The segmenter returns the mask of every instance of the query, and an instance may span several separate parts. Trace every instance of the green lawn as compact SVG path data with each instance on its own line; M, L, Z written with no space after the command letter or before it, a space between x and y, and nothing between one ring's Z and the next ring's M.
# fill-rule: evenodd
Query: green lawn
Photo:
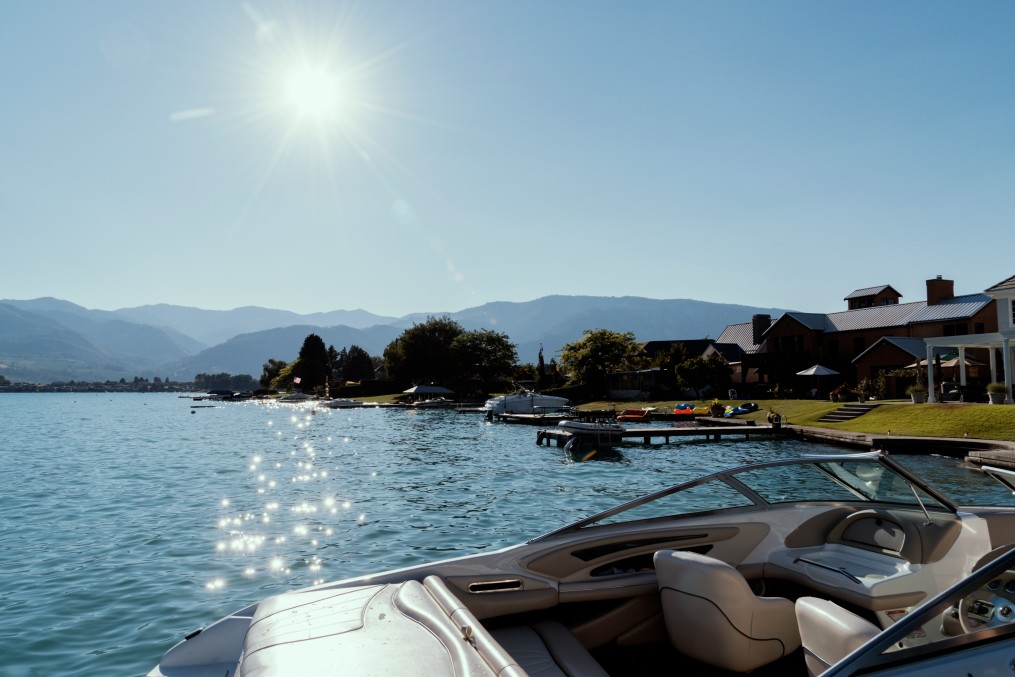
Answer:
M770 410L780 414L785 424L812 426L878 435L895 435L937 437L963 437L1015 441L1015 406L961 403L912 405L906 400L887 401L874 410L851 421L842 423L819 423L818 418L844 405L820 400L758 400L759 408L757 412L739 417L765 423ZM603 400L585 403L578 408L589 410L639 408L649 406L656 407L659 412L671 412L675 401L652 401L624 402ZM383 402L394 401L397 396L362 397L363 401ZM723 404L742 404L742 400L733 401L719 400ZM687 401L694 404L709 404L711 400Z
M914 405L901 401L888 401L872 411L848 422L840 423L819 423L818 418L844 405L825 401L805 400L759 400L759 411L739 417L765 423L769 411L780 413L785 424L803 425L880 435L890 434L897 435L937 437L964 437L1015 441L1015 406L959 403ZM601 401L582 404L581 409L621 409L654 406L661 412L671 410L674 402L622 402ZM740 404L741 401L719 401L724 404Z

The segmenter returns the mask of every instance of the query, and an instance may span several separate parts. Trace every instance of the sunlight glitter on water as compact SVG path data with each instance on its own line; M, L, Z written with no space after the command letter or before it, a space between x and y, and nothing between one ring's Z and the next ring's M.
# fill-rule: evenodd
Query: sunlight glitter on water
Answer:
M53 654L34 652L17 640L32 628L75 628L52 638L63 674L145 674L169 646L185 634L261 598L303 586L507 546L703 470L808 449L805 445L760 443L625 447L609 458L577 464L560 449L535 446L533 429L484 422L482 418L454 413L369 409L311 417L295 406L244 403L194 410L174 396L101 395L91 398L34 394L4 396L5 448L18 450L17 463L0 464L0 588L5 594L0 624L5 666L26 675L51 673Z

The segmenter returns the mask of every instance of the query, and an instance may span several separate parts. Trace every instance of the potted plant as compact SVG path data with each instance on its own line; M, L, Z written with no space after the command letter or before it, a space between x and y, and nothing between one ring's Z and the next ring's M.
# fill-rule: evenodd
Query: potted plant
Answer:
M858 382L855 392L859 403L864 403L872 393L872 388L868 378L867 380L866 378Z
M910 394L913 404L921 404L926 402L927 398L927 388L921 383L918 382L906 388L906 394Z
M989 400L991 404L1002 404L1004 403L1008 393L1007 384L996 382L987 385L987 392Z

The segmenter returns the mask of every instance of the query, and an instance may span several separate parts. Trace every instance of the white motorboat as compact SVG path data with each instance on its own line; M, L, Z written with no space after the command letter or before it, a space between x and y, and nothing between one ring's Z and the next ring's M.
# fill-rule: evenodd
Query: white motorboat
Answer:
M335 672L347 675L608 675L643 674L653 664L675 674L727 675L738 672L772 675L845 675L1009 674L1015 641L1015 507L956 505L949 497L884 454L815 455L756 464L719 472L662 490L505 549L315 586L269 597L189 635L164 655L150 677L299 675ZM982 471L1007 485L997 495L1011 497L1009 472L986 468Z
M408 403L407 406L411 408L422 409L449 409L454 408L458 405L455 401L441 397L433 397L435 398L430 398Z
M620 441L625 430L623 426L612 421L568 419L558 422L557 426L560 430L591 439L615 442Z
M304 393L292 393L281 396L276 399L277 402L295 403L310 401L316 399L315 396Z
M515 392L491 398L485 402L483 409L492 414L544 414L555 413L570 407L571 403L567 398L542 394L535 391L522 389Z
M365 406L365 403L357 400L340 398L337 398L326 401L320 402L320 406L333 409L346 408L359 408Z

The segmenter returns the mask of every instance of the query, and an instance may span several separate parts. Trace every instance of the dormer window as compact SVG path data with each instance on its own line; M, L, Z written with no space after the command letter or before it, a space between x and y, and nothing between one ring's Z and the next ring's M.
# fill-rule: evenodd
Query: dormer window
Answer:
M856 290L844 298L848 304L848 309L853 310L898 304L901 295L889 285L882 285L874 287L870 287Z

